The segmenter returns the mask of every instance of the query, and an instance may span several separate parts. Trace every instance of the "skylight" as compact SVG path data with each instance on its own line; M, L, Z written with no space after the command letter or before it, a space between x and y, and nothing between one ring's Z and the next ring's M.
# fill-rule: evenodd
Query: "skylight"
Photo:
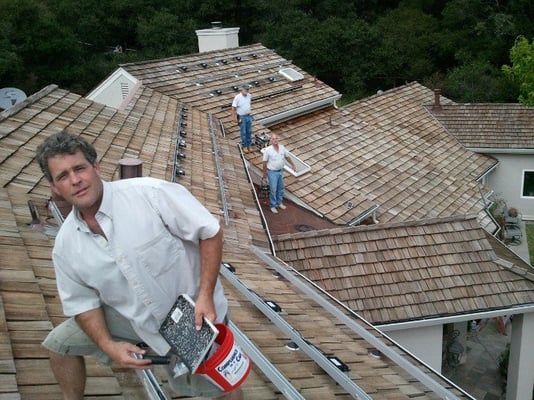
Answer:
M304 75L292 68L285 68L279 70L279 74L283 76L288 80L292 82L302 80L304 79Z

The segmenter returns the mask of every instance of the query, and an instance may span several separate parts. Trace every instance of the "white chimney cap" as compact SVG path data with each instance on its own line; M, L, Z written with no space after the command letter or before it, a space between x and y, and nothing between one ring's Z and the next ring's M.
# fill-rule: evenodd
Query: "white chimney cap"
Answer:
M212 28L208 29L197 30L195 31L197 35L199 48L199 52L204 52L216 50L222 50L232 48L239 47L239 27L229 28L222 28L222 23L218 22L212 22Z

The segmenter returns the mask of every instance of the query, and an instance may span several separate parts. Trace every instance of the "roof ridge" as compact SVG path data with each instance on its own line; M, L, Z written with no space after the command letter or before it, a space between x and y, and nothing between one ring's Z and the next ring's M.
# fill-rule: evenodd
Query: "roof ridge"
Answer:
M398 91L404 90L409 87L418 85L429 90L430 90L416 80L414 81L408 82L400 86L385 90L386 91L378 90L374 95L368 96L345 105L342 108L352 107L353 106L360 103L373 101L375 98L384 96L385 95L389 95Z
M493 261L497 264L511 272L522 277L531 281L534 282L534 272L531 272L520 267L516 264L512 262L508 261L505 260L499 257L498 257Z
M220 49L203 52L190 53L186 54L168 57L158 58L153 59L134 62L124 63L118 64L118 68L133 66L148 65L157 62L163 62L167 61L178 60L206 55L208 58L213 55L218 53L227 52L234 50L240 53L245 49L249 48L262 47L268 49L264 45L260 43L256 43L256 44L240 46L230 48ZM269 49L274 52L275 50Z
M29 96L23 101L17 104L10 108L5 110L0 113L0 122L1 122L15 114L24 108L36 102L42 98L46 96L57 89L59 85L53 84L47 86L35 93Z

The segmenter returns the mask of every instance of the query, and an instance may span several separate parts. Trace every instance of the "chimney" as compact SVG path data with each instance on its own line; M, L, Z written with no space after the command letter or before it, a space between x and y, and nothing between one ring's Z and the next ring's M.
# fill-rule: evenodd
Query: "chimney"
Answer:
M438 112L442 111L442 107L440 101L441 90L439 89L434 89L434 103L432 107L432 111L434 112Z
M210 29L196 30L198 40L199 52L206 52L216 50L220 50L239 47L239 39L238 34L240 28L237 27L233 28L223 28L220 21L211 22L212 27Z
M137 177L142 177L142 161L137 159L125 158L118 161L119 166L119 179L125 179Z

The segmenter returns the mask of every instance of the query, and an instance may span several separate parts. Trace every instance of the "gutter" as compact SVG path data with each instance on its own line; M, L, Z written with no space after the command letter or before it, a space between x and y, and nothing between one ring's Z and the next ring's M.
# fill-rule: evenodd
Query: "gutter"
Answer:
M492 318L507 315L523 314L534 312L534 304L527 305L508 308L497 309L489 311L471 313L442 317L432 318L389 324L375 325L376 328L384 332L425 327L466 321L476 319Z
M494 170L495 170L500 163L497 159L497 162L493 165L490 167L476 178L477 179L475 180L480 182L482 180Z
M534 149L528 149L522 148L518 149L504 148L492 148L472 147L465 147L469 150L477 153L494 154L517 154L534 155Z
M300 107L285 111L281 113L271 116L260 119L257 120L257 123L261 124L267 127L283 122L302 115L307 114L313 111L330 106L336 106L336 102L343 96L341 94L313 102Z

